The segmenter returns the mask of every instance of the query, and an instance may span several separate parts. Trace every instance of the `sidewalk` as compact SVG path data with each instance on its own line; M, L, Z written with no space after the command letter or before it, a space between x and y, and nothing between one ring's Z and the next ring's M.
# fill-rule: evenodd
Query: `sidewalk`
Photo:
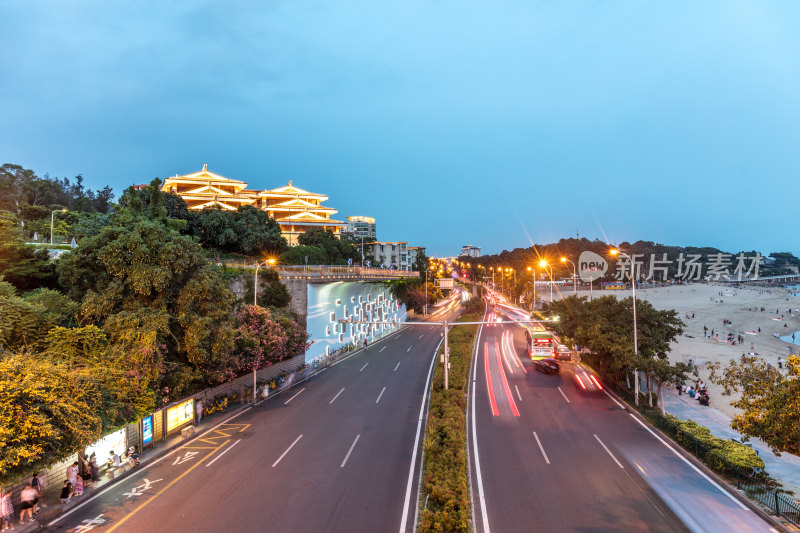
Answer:
M26 533L37 530L56 518L95 495L105 488L126 477L148 463L162 456L174 448L182 445L203 432L228 418L251 403L248 403L211 416L203 418L202 422L194 426L194 436L187 439L183 438L180 432L168 437L166 441L156 443L154 447L147 447L139 456L140 465L132 469L125 467L125 469L111 477L106 473L101 474L101 479L91 487L84 487L83 495L75 497L67 504L60 504L59 499L62 485L46 487L39 500L39 514L34 516L35 520L31 522L26 521L23 525L19 525L19 510L15 509L14 533Z
M722 438L734 438L741 441L741 435L731 428L731 419L717 410L710 407L701 406L698 402L687 395L678 395L676 390L665 388L663 394L665 410L681 419L692 420L706 427L716 436ZM759 439L751 438L748 442L758 453L765 463L765 470L784 485L785 489L794 491L796 495L800 493L800 457L787 453L783 453L779 456L775 455L769 447Z

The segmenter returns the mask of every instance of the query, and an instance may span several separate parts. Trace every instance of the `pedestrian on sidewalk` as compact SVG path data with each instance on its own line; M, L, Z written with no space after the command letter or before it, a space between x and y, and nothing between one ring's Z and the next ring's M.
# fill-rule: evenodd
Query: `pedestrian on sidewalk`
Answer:
M20 497L21 502L20 524L24 523L27 514L29 521L34 521L33 516L34 500L38 497L36 492L29 483L22 491Z
M364 338L364 349L367 350L368 346L368 342L366 338Z
M100 481L99 470L99 465L97 464L96 455L95 453L92 453L90 457L90 461L89 461L92 479L92 483L93 485L99 481Z
M39 514L38 503L40 498L43 491L43 486L41 481L38 476L38 472L34 472L31 482L31 487L36 490L37 494L34 503L33 514Z
M78 475L78 463L76 460L73 464L67 467L66 472L67 481L74 487L77 481Z
M204 401L202 400L198 400L196 404L196 424L200 423L202 419L204 406Z
M92 480L91 469L89 463L86 459L84 454L79 455L80 465L80 476L84 487L90 486L92 484Z
M2 525L2 532L9 529L13 530L14 528L13 522L14 518L14 511L10 496L4 489L0 488L0 514Z
M71 483L66 479L60 495L59 501L63 504L69 503L73 494L73 487Z

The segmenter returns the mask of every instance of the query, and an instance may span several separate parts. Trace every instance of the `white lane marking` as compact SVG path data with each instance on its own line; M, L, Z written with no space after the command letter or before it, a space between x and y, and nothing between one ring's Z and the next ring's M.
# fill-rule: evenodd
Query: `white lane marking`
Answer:
M303 388L286 401L284 404L285 405L289 404L289 403L305 390L305 388Z
M354 448L360 437L359 433L355 438L344 459L339 468L343 468L347 462Z
M621 464L613 454L601 440L596 434L593 434L596 439L610 456L618 466L622 469L624 469L623 465Z
M434 352L430 365L425 386L423 390L423 397L418 418L418 423L415 437L411 462L404 501L403 511L399 533L406 533L406 528L413 481L413 474L419 448L419 442L420 434L424 417L424 411L426 404L426 398L428 394L429 386L434 364L436 360L439 348L444 340L441 340Z
M338 397L345 389L344 386L333 398L329 403L329 405L333 403Z
M206 467L209 467L231 449L242 440L240 439L236 441L227 448L213 459L213 460L206 464Z
M560 387L559 385L557 388L563 397L566 401L567 403L571 403L570 401L563 391Z
M608 391L604 390L603 392L619 407L622 409L625 409L625 407L610 394L609 395Z
M360 372L364 370L366 368L369 363L368 361L359 371Z
M399 362L398 362L394 369L394 371L398 371L397 370L401 363Z
M718 484L682 455L655 433L635 416L631 413L628 414L654 437L701 476L738 505L742 510L750 510L749 508L724 489Z
M380 400L382 396L386 389L386 387L384 386L377 398L375 402L377 404Z
M407 350L407 352L411 352L410 351L413 346L414 345L410 346Z
M422 339L424 335L425 334L420 334L422 335L419 335L418 339Z
M383 346L379 351L379 353L383 351L384 349L385 351L386 346Z
M478 489L481 514L482 515L483 533L490 533L486 504L482 479L478 449L476 430L475 399L476 395L475 388L476 367L483 325L480 325L478 333L478 342L475 343L473 373L473 386L471 387L472 397L472 431L473 451ZM486 312L483 320L486 321Z
M520 401L522 401L521 395L519 390L516 384L515 383L515 387L517 394L517 395Z
M548 457L544 449L536 432L534 430L533 434L536 440L542 454L546 463L546 464L550 464L549 458Z
M273 469L276 466L295 445L302 437L304 435L300 434L297 438L272 465Z
M90 497L52 521L47 526L53 526L63 519L75 512L117 485L116 483L110 483L104 489L99 492L95 493ZM123 479L133 478L138 475L178 452L185 447L192 443L194 439L190 439L185 444L161 457L148 463L126 478ZM238 413L237 413L215 425L209 427L197 435L198 437L212 430L216 427L226 423L240 416L253 407L249 407Z

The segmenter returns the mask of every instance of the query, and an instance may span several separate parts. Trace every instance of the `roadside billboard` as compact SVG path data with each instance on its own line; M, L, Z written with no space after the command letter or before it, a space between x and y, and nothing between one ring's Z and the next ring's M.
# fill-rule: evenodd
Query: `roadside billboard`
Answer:
M167 409L167 431L168 433L185 425L193 421L194 409L194 399L192 398Z

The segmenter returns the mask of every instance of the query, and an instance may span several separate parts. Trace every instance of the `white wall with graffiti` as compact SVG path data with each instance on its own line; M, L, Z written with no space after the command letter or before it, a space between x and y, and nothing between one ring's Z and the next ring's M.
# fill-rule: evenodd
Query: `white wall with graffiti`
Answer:
M360 343L366 338L369 342L395 329L395 325L367 325L352 323L340 323L338 320L394 322L401 323L406 321L407 315L406 306L397 300L386 285L379 283L357 282L336 282L324 284L308 284L308 304L307 327L312 345L306 352L306 363L311 362L318 357L329 354L341 348L347 344Z

